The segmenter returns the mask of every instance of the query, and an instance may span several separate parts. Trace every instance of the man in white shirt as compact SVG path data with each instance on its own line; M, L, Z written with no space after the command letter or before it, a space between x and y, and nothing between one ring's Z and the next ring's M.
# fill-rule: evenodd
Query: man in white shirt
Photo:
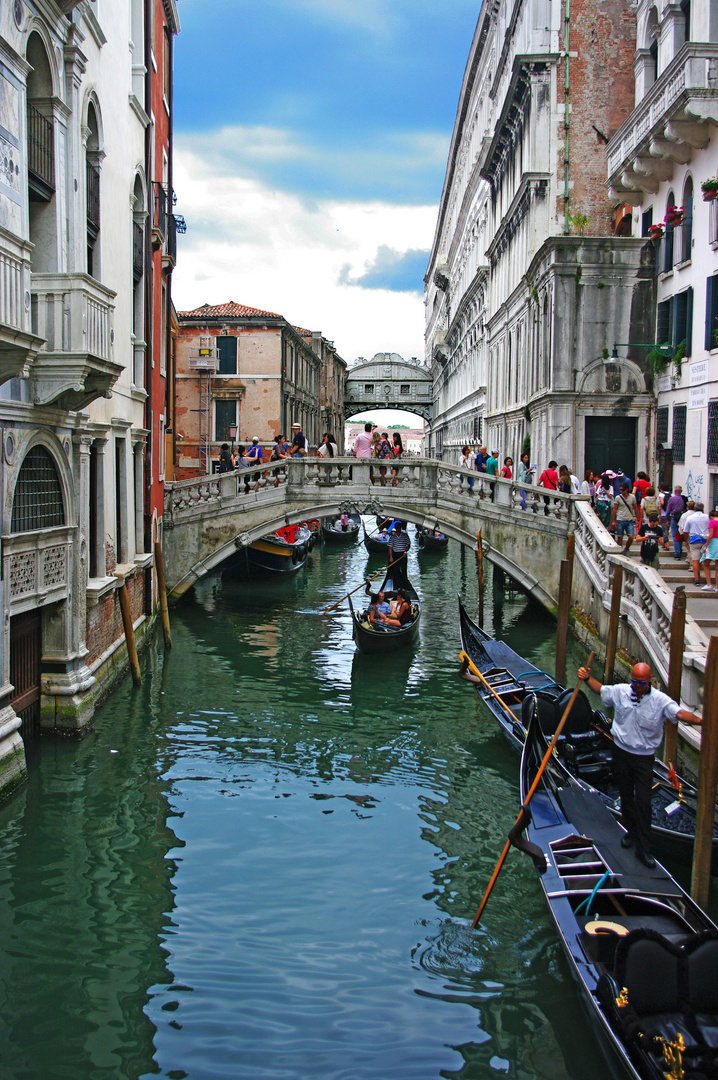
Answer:
M357 436L354 443L354 454L356 458L371 458L372 432L372 423L366 423L364 427L364 431Z
M685 516L684 527L683 531L688 534L688 541L690 556L692 563L694 582L694 586L700 586L700 559L703 546L708 538L710 519L704 511L704 506L703 502L697 502L693 512Z
M624 849L636 844L636 858L648 868L655 866L655 860L650 851L650 831L654 757L663 737L664 720L700 725L701 718L682 708L666 694L652 687L650 666L642 662L632 667L630 684L603 685L591 676L588 667L578 668L578 676L594 693L600 693L602 705L614 707L614 717L611 730L613 739L612 750L614 775L620 794L622 824L627 831L621 842Z

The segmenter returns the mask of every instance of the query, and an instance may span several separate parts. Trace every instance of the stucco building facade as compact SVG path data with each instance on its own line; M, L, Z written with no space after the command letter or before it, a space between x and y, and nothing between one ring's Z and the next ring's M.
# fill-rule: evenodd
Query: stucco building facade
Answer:
M463 442L482 443L516 459L528 439L532 459L543 466L553 457L577 470L620 466L627 470L647 467L651 412L644 351L624 348L617 359L610 358L613 342L642 342L652 330L654 294L651 245L641 238L625 237L621 203L605 187L605 144L633 108L632 66L636 23L629 4L623 0L567 3L505 1L482 8L464 76L426 283L426 356L434 374L434 410L428 452L457 462Z
M298 421L311 446L316 446L325 431L332 431L339 446L343 444L343 405L346 364L337 353L333 343L320 334L293 326L280 315L232 302L177 313L174 431L175 439L174 461L177 480L211 472L217 464L222 443L248 445L256 436L268 458L275 437L282 432L290 442L293 422Z

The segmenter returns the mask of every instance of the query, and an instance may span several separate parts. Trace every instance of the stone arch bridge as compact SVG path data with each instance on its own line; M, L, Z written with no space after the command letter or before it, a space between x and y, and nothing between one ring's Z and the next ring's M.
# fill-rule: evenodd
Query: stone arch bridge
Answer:
M373 408L395 408L415 413L428 422L433 418L433 385L430 369L414 360L407 362L397 353L377 353L371 360L355 365L348 370L345 385L344 413L345 419Z

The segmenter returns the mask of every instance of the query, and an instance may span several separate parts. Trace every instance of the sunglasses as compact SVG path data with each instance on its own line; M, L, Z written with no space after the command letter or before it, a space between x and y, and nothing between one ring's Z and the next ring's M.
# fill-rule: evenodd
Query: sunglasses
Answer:
M631 679L631 685L638 686L646 686L650 684L650 680L643 680Z

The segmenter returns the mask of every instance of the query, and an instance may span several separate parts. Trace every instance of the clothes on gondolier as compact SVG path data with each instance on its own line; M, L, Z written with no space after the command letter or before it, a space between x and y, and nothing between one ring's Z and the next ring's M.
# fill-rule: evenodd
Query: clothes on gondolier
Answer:
M614 717L611 733L615 743L623 750L636 755L652 755L660 745L663 735L664 719L676 723L678 714L681 710L680 706L666 694L652 687L649 692L638 699L630 684L602 685L600 692L602 705L614 707Z
M390 533L389 540L389 545L394 555L397 556L409 550L411 546L411 542L407 532L403 530L399 533L395 530Z

